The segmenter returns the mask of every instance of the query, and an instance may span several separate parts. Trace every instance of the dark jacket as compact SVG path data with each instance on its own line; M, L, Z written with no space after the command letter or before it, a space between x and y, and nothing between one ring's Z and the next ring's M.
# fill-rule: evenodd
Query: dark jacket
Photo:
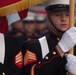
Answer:
M5 44L5 51L4 64L0 63L0 75L22 75L22 57L21 46L18 41L17 38L9 36L4 36Z
M23 46L23 50L24 64L24 68L23 69L24 75L66 75L66 70L64 69L65 67L66 62L67 62L64 56L63 58L62 58L55 47L57 44L59 40L59 37L53 33L51 32L50 34L46 36L47 41L49 49L49 53L44 57L44 60L42 57L42 53L41 46L39 42L39 40L34 40L26 42L25 43Z

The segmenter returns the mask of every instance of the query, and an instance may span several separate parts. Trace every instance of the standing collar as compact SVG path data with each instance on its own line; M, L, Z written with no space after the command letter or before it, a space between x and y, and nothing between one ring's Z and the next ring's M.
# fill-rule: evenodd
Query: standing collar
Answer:
M61 41L59 40L62 38L53 32L51 30L48 37L54 41L57 42Z

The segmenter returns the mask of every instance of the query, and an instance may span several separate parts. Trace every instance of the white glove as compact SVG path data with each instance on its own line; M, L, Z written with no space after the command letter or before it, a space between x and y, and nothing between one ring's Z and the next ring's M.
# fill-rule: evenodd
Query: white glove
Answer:
M76 42L76 27L73 27L71 28L64 33L61 39L58 44L62 50L63 52L67 52L72 48L75 46Z
M67 63L65 67L67 71L73 75L76 75L76 56L75 56L71 54L67 54L66 59L67 59Z

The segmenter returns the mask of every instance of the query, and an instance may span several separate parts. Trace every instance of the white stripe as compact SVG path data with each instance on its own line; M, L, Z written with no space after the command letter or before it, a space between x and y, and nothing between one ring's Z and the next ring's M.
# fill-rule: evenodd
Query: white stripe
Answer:
M49 52L49 49L46 38L45 36L39 39L39 41L41 46L42 54L43 59Z
M15 14L11 14L6 16L8 21L8 25L10 25L15 22L20 20L20 17L18 13L13 13Z
M0 33L0 61L3 65L4 63L5 51L5 44L4 39L4 35Z

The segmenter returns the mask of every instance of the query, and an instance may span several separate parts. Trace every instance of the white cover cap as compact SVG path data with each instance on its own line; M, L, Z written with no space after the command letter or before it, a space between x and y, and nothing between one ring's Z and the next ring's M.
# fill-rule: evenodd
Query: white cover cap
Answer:
M52 5L60 4L64 4L69 5L69 0L47 0L46 5L46 7Z
M39 21L45 21L45 15L39 14L36 16L36 20Z
M35 21L35 16L37 15L33 12L28 12L28 13L27 17L22 20L24 21Z
M21 20L19 14L18 13L14 13L14 14L7 15L8 25L10 25L15 22Z

